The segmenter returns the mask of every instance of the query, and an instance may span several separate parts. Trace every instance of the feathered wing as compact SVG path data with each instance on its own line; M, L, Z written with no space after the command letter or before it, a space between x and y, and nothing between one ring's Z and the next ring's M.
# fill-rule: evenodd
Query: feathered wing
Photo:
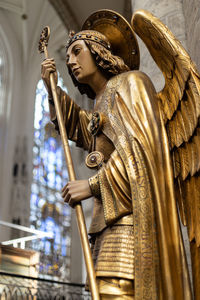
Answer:
M141 10L135 13L132 18L132 25L134 30L144 42L156 63L163 73L165 80L165 86L162 91L157 94L162 112L169 141L170 150L174 172L175 190L178 203L183 224L187 225L191 247L194 290L196 295L195 299L200 299L200 76L195 66L187 52L166 26L162 22L147 11Z

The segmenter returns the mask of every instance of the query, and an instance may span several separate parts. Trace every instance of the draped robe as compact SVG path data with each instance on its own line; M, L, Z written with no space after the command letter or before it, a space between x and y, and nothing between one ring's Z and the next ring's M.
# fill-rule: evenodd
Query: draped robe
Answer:
M164 299L168 300L191 299L191 292L188 273L176 204L174 192L173 177L167 137L155 90L149 78L140 71L132 71L115 76L109 80L103 94L96 104L94 110L99 112L103 119L102 133L114 144L114 150L108 160L97 173L99 181L105 226L111 226L123 217L131 213L133 217L134 247L134 267L135 299L139 300L146 299ZM81 109L64 93L59 88L62 109L68 135L71 139L76 141L78 146L88 149L90 142L90 136L87 131L87 127L91 114Z

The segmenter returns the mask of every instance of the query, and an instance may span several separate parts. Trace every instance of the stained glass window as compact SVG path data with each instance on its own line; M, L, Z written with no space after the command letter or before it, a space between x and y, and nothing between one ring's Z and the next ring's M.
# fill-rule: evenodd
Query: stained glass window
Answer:
M30 222L32 228L53 233L53 238L44 238L38 241L32 242L32 248L40 252L40 264L39 271L40 275L51 276L55 276L64 279L69 279L70 271L70 247L71 241L70 226L71 218L70 209L63 201L61 195L61 190L68 179L68 175L65 163L63 151L60 138L50 121L49 112L48 99L42 79L38 83L36 91L35 107L34 128L33 165L33 180L31 192L30 209ZM67 91L63 84L63 82L59 75L58 84L62 89Z

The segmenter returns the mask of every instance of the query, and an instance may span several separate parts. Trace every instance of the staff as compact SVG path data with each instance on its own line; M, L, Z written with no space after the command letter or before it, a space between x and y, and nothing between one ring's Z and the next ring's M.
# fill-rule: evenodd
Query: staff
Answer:
M92 295L92 299L96 300L100 300L96 281L96 277L90 248L87 233L83 212L82 208L81 203L78 203L75 208L78 226L84 255L86 266L87 271L89 279L91 293ZM71 155L67 136L63 120L62 112L61 110L59 101L56 90L56 85L53 73L50 73L50 81L52 93L54 101L57 118L61 137L64 149L65 158L67 165L69 176L70 181L76 180L75 175L72 159ZM47 47L50 34L50 29L48 26L43 29L41 34L38 48L40 53L44 53L46 58L48 58L48 52Z

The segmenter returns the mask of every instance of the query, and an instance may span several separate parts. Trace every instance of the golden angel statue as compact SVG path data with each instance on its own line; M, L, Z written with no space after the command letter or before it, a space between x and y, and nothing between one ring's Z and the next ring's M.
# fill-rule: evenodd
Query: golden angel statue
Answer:
M90 168L96 168L96 174L87 180L70 181L63 189L63 199L73 207L84 199L94 196L94 209L89 233L99 292L101 299L172 300L187 300L200 298L200 181L199 173L200 165L200 77L188 54L165 25L159 20L146 11L138 11L133 15L131 25L118 13L108 10L101 10L92 14L85 22L80 33L72 33L67 43L66 63L73 82L80 92L95 100L93 111L82 110L59 86L57 91L61 105L63 117L68 137L89 152L85 164ZM158 94L147 75L139 71L139 50L134 31L141 37L165 77L165 87ZM56 67L53 59L46 59L42 64L42 76L48 92L51 118L57 128L57 122L48 75L53 72L56 79ZM181 232L179 214L183 224L187 226L190 241L193 272L192 284L190 280L184 246Z

